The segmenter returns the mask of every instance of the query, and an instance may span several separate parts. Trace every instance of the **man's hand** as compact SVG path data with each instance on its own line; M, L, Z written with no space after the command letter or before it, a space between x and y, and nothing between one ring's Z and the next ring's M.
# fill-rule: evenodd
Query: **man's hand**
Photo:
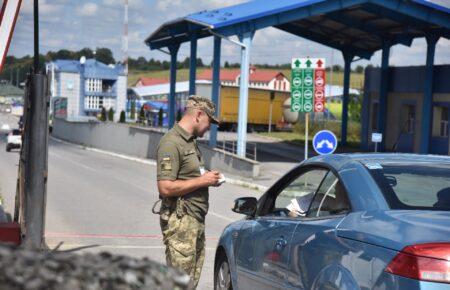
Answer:
M205 187L210 186L218 186L218 182L220 178L220 172L214 170L212 171L208 171L204 174L201 177L201 178L204 183Z

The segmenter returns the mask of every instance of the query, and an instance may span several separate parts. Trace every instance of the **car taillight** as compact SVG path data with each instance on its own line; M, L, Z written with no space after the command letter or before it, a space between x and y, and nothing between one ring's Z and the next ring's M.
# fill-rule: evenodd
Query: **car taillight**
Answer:
M450 243L428 243L404 247L402 251L398 253L390 263L385 270L386 272L418 280L427 281L446 283L450 283Z

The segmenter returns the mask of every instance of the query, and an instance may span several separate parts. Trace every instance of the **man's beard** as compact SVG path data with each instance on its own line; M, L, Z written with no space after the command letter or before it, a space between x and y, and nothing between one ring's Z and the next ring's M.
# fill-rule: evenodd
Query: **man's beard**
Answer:
M200 137L200 133L197 129L198 128L194 128L193 133L194 138L202 138L204 134L203 135L202 133Z

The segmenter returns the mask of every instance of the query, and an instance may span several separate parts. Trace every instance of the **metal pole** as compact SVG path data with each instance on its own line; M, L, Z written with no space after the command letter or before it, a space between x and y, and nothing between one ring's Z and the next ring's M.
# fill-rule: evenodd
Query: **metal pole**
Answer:
M305 160L308 159L308 149L309 127L309 113L305 113L305 151L304 149L305 153L304 158Z
M239 99L238 118L238 136L237 151L237 155L245 159L246 153L246 137L247 129L248 107L248 98L249 76L250 49L253 36L254 36L254 32L248 32L239 36L240 41L246 46L241 48L241 64L240 87Z
M383 44L382 54L381 75L380 91L379 100L377 119L377 131L385 136L386 134L386 124L387 108L389 85L389 59L390 49L391 45L389 41L384 41ZM384 137L380 145L380 151L385 151L385 139Z
M177 56L180 45L178 44L174 45L169 46L169 50L171 55L170 72L170 83L169 104L169 129L172 128L175 122L175 114L176 92L176 84L177 62Z
M341 135L341 145L346 145L347 141L347 137L348 115L349 94L350 84L351 63L354 57L352 54L343 51L344 63L345 61L344 76L343 100L342 103L342 112Z
M218 117L219 115L219 105L220 81L220 70L221 48L221 38L217 36L214 36L213 66L212 85L212 101L216 108L215 116ZM216 147L217 143L217 134L218 126L212 123L210 130L210 134L209 147Z
M430 149L430 143L432 131L433 109L433 89L434 67L435 48L438 41L440 37L433 36L429 36L426 38L427 42L427 55L425 71L424 89L424 93L422 111L421 134L421 138L419 150L420 153L425 154L429 153Z
M196 93L196 86L195 88L196 83L196 79L197 59L197 36L193 35L191 39L190 48L190 58L189 79L189 95L195 95Z
M39 11L38 7L39 3L38 4L39 0L34 0L34 71L36 74L39 70Z

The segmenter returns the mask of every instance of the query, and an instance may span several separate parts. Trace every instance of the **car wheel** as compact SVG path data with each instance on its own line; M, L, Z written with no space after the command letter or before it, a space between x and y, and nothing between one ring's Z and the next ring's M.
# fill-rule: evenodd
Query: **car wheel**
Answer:
M221 255L218 262L216 267L214 281L215 279L215 290L232 290L231 274L230 271L229 264L225 255Z
M9 145L6 146L6 151L9 152L11 151L11 149Z

